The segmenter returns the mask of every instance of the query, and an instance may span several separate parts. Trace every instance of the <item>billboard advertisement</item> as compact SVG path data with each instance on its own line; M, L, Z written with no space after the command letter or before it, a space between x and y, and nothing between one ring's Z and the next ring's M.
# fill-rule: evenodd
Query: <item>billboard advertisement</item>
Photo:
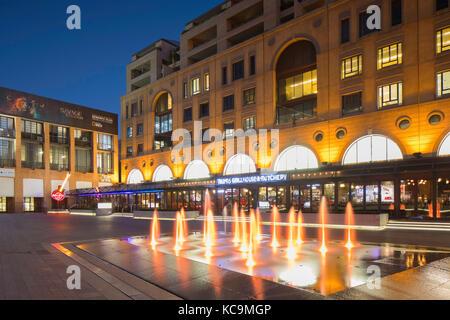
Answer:
M118 116L115 114L56 100L14 90L0 87L0 113L40 121L54 123L89 130L118 135Z

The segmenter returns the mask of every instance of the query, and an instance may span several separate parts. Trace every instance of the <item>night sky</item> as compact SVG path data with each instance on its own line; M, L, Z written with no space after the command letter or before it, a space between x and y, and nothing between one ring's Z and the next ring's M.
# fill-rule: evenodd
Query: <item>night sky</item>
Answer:
M22 91L116 113L120 113L120 97L126 93L126 66L131 60L131 56L156 40L163 38L178 40L186 23L224 1L222 0L169 1L155 0L34 0L0 0L0 86ZM67 15L66 8L74 3L81 8L81 30L68 30L66 26Z

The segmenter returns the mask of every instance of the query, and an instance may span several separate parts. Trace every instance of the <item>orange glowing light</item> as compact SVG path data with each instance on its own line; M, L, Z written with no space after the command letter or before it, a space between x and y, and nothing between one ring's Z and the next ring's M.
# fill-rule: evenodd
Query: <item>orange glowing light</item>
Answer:
M204 232L205 236L204 244L206 248L205 255L209 259L212 255L213 257L212 248L213 244L214 246L216 232L215 230L215 226L213 214L211 210L208 210L206 220L207 220L205 226Z
M278 235L277 234L278 223L279 219L279 214L278 209L276 205L274 205L272 209L272 222L273 226L272 235L272 240L271 245L274 249L280 246L280 245L277 239Z
M321 236L320 234L321 239L321 243L320 252L324 255L328 250L326 246L326 236L325 229L327 210L327 200L325 196L323 196L321 200L320 206L319 209L320 216L321 230L320 228Z
M349 201L346 207L346 211L345 214L346 214L347 234L347 241L345 245L346 248L349 249L353 248L354 246L352 242L352 227L354 223L354 214L352 206L350 202Z
M157 210L155 209L154 211L151 228L151 243L152 247L154 247L158 244L159 232L159 226Z
M255 266L255 262L253 259L253 246L254 238L256 235L256 231L255 229L256 225L256 221L254 212L252 211L250 215L250 230L249 239L248 254L246 264L247 267L251 268Z
M244 212L242 208L241 211L241 215L240 213L241 219L241 223L242 237L240 251L242 252L246 252L248 251L247 240L247 234L246 217Z
M182 215L180 211L177 211L176 216L176 233L175 231L176 236L174 250L177 251L181 250L182 248L182 244L183 244L185 240L184 235L184 223Z
M300 209L298 213L297 226L297 238L296 242L298 245L303 244L303 221L302 212Z
M233 214L234 232L234 237L232 242L236 244L240 243L240 226L238 212L238 206L236 202L235 201L233 208Z
M258 241L256 242L260 242L262 240L261 223L261 215L258 207L256 210L256 238L254 238Z
M296 218L295 215L295 209L292 207L289 212L289 216L288 241L288 247L286 257L289 259L295 259L296 255L296 254L294 246L294 231Z

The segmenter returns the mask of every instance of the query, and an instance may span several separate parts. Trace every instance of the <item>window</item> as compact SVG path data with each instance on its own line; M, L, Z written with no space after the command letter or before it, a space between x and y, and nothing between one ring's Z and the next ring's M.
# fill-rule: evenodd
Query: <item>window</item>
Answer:
M138 114L138 108L137 101L136 103L132 103L131 106L131 117L136 117Z
M183 98L186 99L188 98L188 86L187 82L184 82L183 85Z
M30 197L25 197L24 200L23 204L24 208L24 212L34 212L35 210L35 203L34 198Z
M56 145L52 145L50 148L50 169L53 170L69 170L69 151L68 147L64 146Z
M99 150L103 150L112 151L113 149L112 135L101 134L99 133L97 136L97 147Z
M446 72L441 72L437 74L437 97L441 97L450 94L450 71L444 71Z
M15 138L14 121L14 119L12 118L0 116L0 137L13 138Z
M390 85L380 86L378 89L378 109L382 109L384 107L396 105L401 105L403 101L402 100L402 84L400 81L399 83L389 84Z
M7 139L2 139L4 138L0 139L0 166L5 167L15 167L15 140Z
M136 135L139 136L143 134L143 124L141 123L139 124L137 124L137 130Z
M43 155L43 145L30 142L22 142L21 149L21 162L23 168L42 169L44 168Z
M450 27L446 27L437 31L436 38L436 50L437 54L450 50Z
M345 79L349 78L353 76L360 75L362 72L362 55L357 55L352 57L346 58L342 60L342 70L341 79Z
M184 108L183 118L183 122L193 121L192 120L192 107L186 107L188 108Z
M75 129L74 132L75 146L84 147L92 147L92 132Z
M436 0L436 9L437 11L442 10L448 8L448 0Z
M359 37L363 37L364 36L372 33L378 31L378 29L369 29L367 26L367 21L371 16L371 14L368 14L366 10L360 12L359 19Z
M140 107L139 114L142 115L143 113L143 101L141 98L140 102L140 106L139 109Z
M43 132L43 124L37 122L25 120L21 120L21 125L22 139L35 140L43 142L44 141Z
M234 95L228 95L223 98L223 111L226 111L234 109Z
M209 102L206 102L199 105L199 118L200 118L204 117L209 116Z
M227 74L227 67L223 67L222 70L222 85L226 85L228 83Z
M251 129L256 129L256 117L254 116L246 118L243 121L243 128L244 132Z
M342 115L346 115L362 111L362 92L358 92L356 93L350 94L342 96Z
M54 143L63 144L69 144L69 132L68 128L59 126L55 126L51 125L50 128L50 142Z
M143 154L143 146L145 145L141 144L138 144L137 147L137 155L139 155Z
M7 212L7 201L6 197L0 197L0 212Z
M350 41L350 20L351 19L347 18L341 21L341 45Z
M402 64L402 43L397 43L395 44L389 45L378 49L377 68L379 70L383 68L388 67L393 65L397 65Z
M224 123L224 129L223 131L224 139L233 138L234 136L234 122L232 121L230 122L228 122Z
M244 78L244 61L240 61L235 63L232 65L232 79L233 81L238 80Z
M202 128L202 137L204 142L207 142L211 141L209 133L209 128Z
M191 88L192 92L191 93L192 95L196 95L200 93L200 77L199 79L198 77L191 80Z
M316 69L308 71L279 81L279 101L283 103L284 102L304 97L310 95L317 94L317 71Z
M133 128L134 127L130 126L128 127L127 128L127 137L130 138L133 136Z
M392 0L391 5L391 25L394 26L398 25L402 23L402 0Z
M204 78L204 89L205 91L209 91L210 89L210 75L209 73L205 73Z
M251 57L250 55L249 71L249 75L255 75L256 73L256 58L253 54Z
M92 151L88 149L78 149L78 147L75 151L75 163L76 171L79 172L92 172Z
M110 152L98 152L97 155L97 169L98 173L103 174L110 174L113 172L112 153Z
M251 89L244 90L243 93L243 104L244 106L248 105L255 104L255 88L249 88Z
M315 99L299 102L292 106L288 107L277 107L276 112L276 124L288 123L292 123L296 120L304 120L312 118L317 116L317 100Z

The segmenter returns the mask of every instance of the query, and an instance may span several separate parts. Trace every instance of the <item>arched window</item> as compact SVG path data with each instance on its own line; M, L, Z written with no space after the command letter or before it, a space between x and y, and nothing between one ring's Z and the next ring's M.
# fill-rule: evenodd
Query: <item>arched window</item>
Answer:
M309 149L303 146L296 145L287 148L281 152L276 161L275 160L274 171L291 171L298 170L313 169L318 168L318 161L314 153Z
M257 172L256 171L256 167L254 162L250 156L243 154L237 154L233 156L227 161L227 162L224 169L224 175L234 175Z
M166 165L159 165L155 170L153 174L153 178L152 180L153 182L168 181L173 179L173 175L171 169Z
M128 175L127 180L127 184L139 184L144 182L144 178L142 172L138 169L132 169Z
M439 148L438 152L438 156L449 156L450 154L450 134L449 132L443 140Z
M387 137L382 135L367 135L355 141L345 152L342 163L345 165L383 161L398 160L402 159L403 157L402 153L398 145L393 141Z
M160 94L154 104L154 111L155 115L154 122L154 149L156 150L172 146L171 135L172 129L172 96L167 92Z
M184 174L184 179L187 180L202 179L210 177L210 172L208 166L201 160L193 160L186 166Z

